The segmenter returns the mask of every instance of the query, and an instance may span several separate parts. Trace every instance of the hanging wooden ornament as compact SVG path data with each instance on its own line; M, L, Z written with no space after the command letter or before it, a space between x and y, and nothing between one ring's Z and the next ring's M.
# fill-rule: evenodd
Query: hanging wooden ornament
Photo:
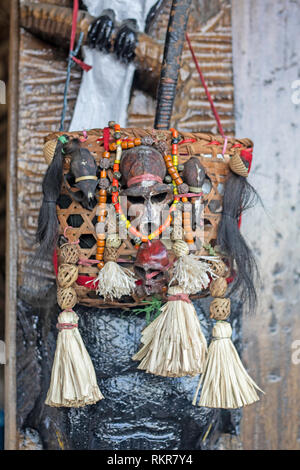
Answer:
M161 309L160 315L147 327L143 330L141 341L143 345L139 352L134 355L132 359L136 361L141 361L138 368L155 375L174 377L179 377L188 375L193 376L202 372L207 349L206 340L202 332L199 320L192 302L180 286L173 286L168 289L169 300Z
M72 210L86 221L98 217L95 228L96 246L84 254L90 258L82 260L78 244L69 241L60 247L59 259L62 264L58 267L58 301L64 313L71 312L78 298L96 302L92 305L116 304L115 299L120 299L119 305L133 300L139 302L157 288L158 294L164 297L168 285L168 300L161 310L160 315L142 332L142 346L132 359L139 361L138 368L152 374L171 377L192 376L204 372L199 387L203 385L200 401L201 406L237 407L257 399L258 389L243 368L230 338L231 326L225 321L230 313L230 300L225 297L227 283L225 278L232 275L231 251L227 254L224 236L220 237L220 255L215 256L213 248L206 257L194 251L199 244L199 238L192 228L192 211L188 209L188 198L202 197L205 203L205 194L201 195L201 184L185 186L179 173L183 171L177 160L179 137L171 130L171 154L160 154L148 135L142 139L125 137L129 131L120 130L115 124L113 129L103 128L103 144L99 145L95 135L91 135L91 150L94 155L98 145L101 149L96 161L100 168L100 179L95 180L98 170L89 171L87 178L99 187L97 209L89 209L81 204L76 191L68 194L76 201ZM121 199L123 195L147 199L150 193L157 199L167 201L169 210L161 225L148 235L141 228L137 228L122 210ZM194 308L188 296L208 293L208 287L213 298L210 308L210 315L217 323L213 331L213 340L208 353L206 343ZM150 243L155 244L172 224L172 242L166 245L166 269L153 265ZM209 231L205 231L205 245L215 247L219 230L218 221L221 216L211 212L211 207L207 203L204 207L207 219L212 221ZM72 392L74 396L65 400L61 395L61 403L52 406L81 406L85 403L92 403L96 396L81 398ZM85 152L77 152L70 164L65 158L62 164L65 178L70 176L68 168L75 160L81 162L90 155ZM66 214L55 194L50 203L56 205L62 227L67 215L73 215L70 208ZM229 190L226 185L226 197L222 219L228 218L233 213ZM215 185L216 174L211 172L197 147L203 170ZM228 171L228 163L217 158L214 162L214 172L218 165L223 165L222 175L217 181L223 181ZM138 267L139 257L142 247L149 250L150 261ZM77 329L75 321L70 320L70 326L63 326L59 338ZM85 232L73 226L72 237L90 235L90 231ZM61 346L63 342L59 340L57 357L62 357L65 352ZM63 365L57 360L54 365L59 372L52 372L56 378ZM122 245L120 236L123 230L127 231L128 237ZM64 384L60 384L61 390L50 391L56 396L64 390ZM67 143L58 141L58 147L63 144L62 150L67 151ZM57 149L51 165L54 169L58 155ZM234 174L230 187L235 184L235 179L245 178ZM95 383L92 373L89 382L92 391ZM164 184L164 179L167 172L171 185ZM89 294L92 285L99 297ZM122 261L126 263L132 269L123 269ZM76 284L78 269L82 279ZM210 141L200 148L208 150ZM216 192L214 196L222 203L222 198ZM74 144L78 151L78 135ZM213 393L221 398L210 398ZM116 152L113 161L110 152ZM234 206L240 205L240 196ZM83 288L88 292L82 297ZM145 285L137 284L145 279ZM58 401L51 398L48 403ZM99 390L97 400L102 396ZM237 224L237 217L232 220ZM110 209L107 201L112 203ZM136 146L135 152L130 151Z
M43 184L43 202L39 218L38 239L41 245L40 253L49 255L56 246L58 236L69 216L76 216L74 227L82 246L94 236L93 227L96 219L96 245L83 248L88 259L80 260L80 281L74 284L78 275L79 247L70 242L61 248L62 265L58 269L58 303L63 310L57 319L59 331L50 387L46 403L52 406L82 406L96 402L103 397L97 385L95 372L78 330L78 317L72 309L77 301L77 297L87 305L98 307L111 305L124 307L125 301L131 306L149 298L156 284L157 293L164 298L169 278L168 271L172 272L167 301L160 314L142 333L142 348L132 359L141 361L138 368L152 374L172 377L191 376L204 372L200 383L203 387L200 402L201 406L236 407L256 401L258 388L243 368L230 338L232 330L226 319L230 313L230 300L225 298L227 266L217 257L192 254L193 250L211 243L211 248L218 244L227 258L231 273L236 264L238 281L252 293L252 270L248 249L242 242L238 230L239 217L248 200L249 186L243 180L248 174L248 167L240 156L253 149L250 140L235 140L225 135L187 34L188 44L219 129L219 136L200 133L178 133L175 129L157 131L168 127L172 105L165 111L167 101L171 102L174 97L168 84L169 76L163 77L156 121L155 129L122 129L112 121L107 128L78 132L50 136L43 153L49 165ZM137 228L124 211L120 200L123 195L143 200L149 214L153 199L168 205L168 214L153 232L148 234L151 216ZM217 322L213 330L213 338L207 357L207 347L196 312L188 296L207 290L210 285L210 293L215 297L210 306L211 317ZM151 254L148 265L138 266L137 261L144 245L147 250L151 241L167 233L173 223L173 254L169 243L166 247L165 265L155 258L155 249ZM82 39L82 34L75 49L74 43L78 2L75 1L65 95L66 99L72 61L79 63L86 71L90 68L76 58ZM108 213L107 198L117 215L119 227L107 234L105 228ZM203 202L203 238L193 230L195 219L194 215ZM174 219L178 206L191 206L189 210L182 210L183 225L176 224ZM121 226L127 230L127 238L122 245L117 232ZM72 203L62 208L61 195L67 196ZM145 281L137 296L135 275L140 277L137 282ZM65 99L61 120L61 131L64 124L66 105ZM228 183L229 168L235 173ZM96 193L98 197L97 213L94 212ZM121 262L127 263L132 270L122 268ZM134 146L140 147L140 152L130 152ZM202 194L202 185L211 188ZM113 162L110 152L116 152ZM91 288L100 296L92 295ZM82 229L78 219L83 220ZM169 26L169 34L174 36Z

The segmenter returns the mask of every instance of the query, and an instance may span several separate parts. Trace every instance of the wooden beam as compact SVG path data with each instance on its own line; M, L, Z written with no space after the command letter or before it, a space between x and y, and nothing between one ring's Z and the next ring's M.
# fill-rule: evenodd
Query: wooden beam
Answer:
M5 408L5 450L13 450L17 449L16 415L16 314L17 292L17 214L16 205L17 183L17 170L16 162L17 158L18 92L18 60L19 56L18 43L19 34L18 15L18 0L12 0L11 5L10 28L9 74L8 101L8 148L7 171L7 207L6 230L6 290L5 313L5 336L6 352L4 404Z

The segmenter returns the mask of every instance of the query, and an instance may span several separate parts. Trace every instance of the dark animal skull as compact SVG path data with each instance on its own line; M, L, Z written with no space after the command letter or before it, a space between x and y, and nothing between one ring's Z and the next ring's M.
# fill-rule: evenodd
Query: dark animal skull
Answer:
M171 186L163 183L166 172L165 162L159 151L152 147L148 146L141 146L125 151L123 154L120 167L123 179L122 183L128 187L120 192L120 196L126 196L126 200L121 202L124 211L125 202L127 204L128 218L132 221L134 218L134 224L145 236L159 227L163 221L164 215L163 210L168 208L168 204L173 200L173 190Z
M206 176L204 167L202 166L197 157L192 157L184 164L184 168L183 177L185 182L191 187L201 188L204 182Z
M91 210L95 207L96 202L95 193L98 184L97 171L97 166L94 158L88 149L80 147L78 140L74 140L69 143L66 148L65 154L69 155L71 159L70 164L70 171L66 178L68 184L74 188L78 188L78 191L73 191L68 188L69 191L72 197L86 209Z
M164 287L168 284L169 279L168 270L170 266L170 263L167 250L163 243L159 240L156 240L148 244L144 242L138 250L136 260L134 264L134 269L136 276L140 281L143 289L146 295L151 295L162 292Z

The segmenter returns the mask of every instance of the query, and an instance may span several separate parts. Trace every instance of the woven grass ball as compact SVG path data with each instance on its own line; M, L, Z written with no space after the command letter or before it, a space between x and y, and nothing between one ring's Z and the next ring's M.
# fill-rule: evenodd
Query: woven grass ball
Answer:
M181 240L177 240L173 243L172 248L172 249L176 257L178 258L182 256L190 254L189 253L189 249L188 245L185 241Z
M112 234L109 234L107 237L106 242L106 246L109 248L119 248L121 244L121 240L118 234L116 233Z
M221 261L210 261L212 271L218 276L220 277L224 277L226 274L228 270L228 269L226 265L223 261L219 260Z
M228 318L230 314L230 307L231 303L229 298L214 298L210 305L210 318L212 318L216 320L224 320Z
M116 248L106 246L105 248L104 255L104 261L105 263L111 261L116 262L118 258L118 249Z
M48 165L50 165L53 159L57 143L57 140L49 140L44 144L43 151L43 155Z
M79 250L78 245L67 243L61 247L60 253L61 257L65 264L66 263L75 264L78 262L80 254Z
M225 278L221 277L219 277L211 282L210 287L210 292L212 297L218 297L223 298L225 295L227 288L227 282Z
M67 287L69 288L58 288L57 291L57 301L59 305L62 310L73 308L76 305L77 301L77 295L75 289L71 287Z
M76 265L72 264L61 264L58 269L57 281L60 287L64 288L72 286L76 281L78 277L78 268Z

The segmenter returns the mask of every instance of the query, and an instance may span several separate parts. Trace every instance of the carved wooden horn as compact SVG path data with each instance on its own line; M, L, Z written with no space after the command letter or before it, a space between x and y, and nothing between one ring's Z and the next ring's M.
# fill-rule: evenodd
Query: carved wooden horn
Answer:
M185 36L186 28L190 10L191 0L173 0L166 37L163 60L161 71L160 80L157 93L157 103L155 120L154 125L154 129L169 129L175 95L182 52Z

